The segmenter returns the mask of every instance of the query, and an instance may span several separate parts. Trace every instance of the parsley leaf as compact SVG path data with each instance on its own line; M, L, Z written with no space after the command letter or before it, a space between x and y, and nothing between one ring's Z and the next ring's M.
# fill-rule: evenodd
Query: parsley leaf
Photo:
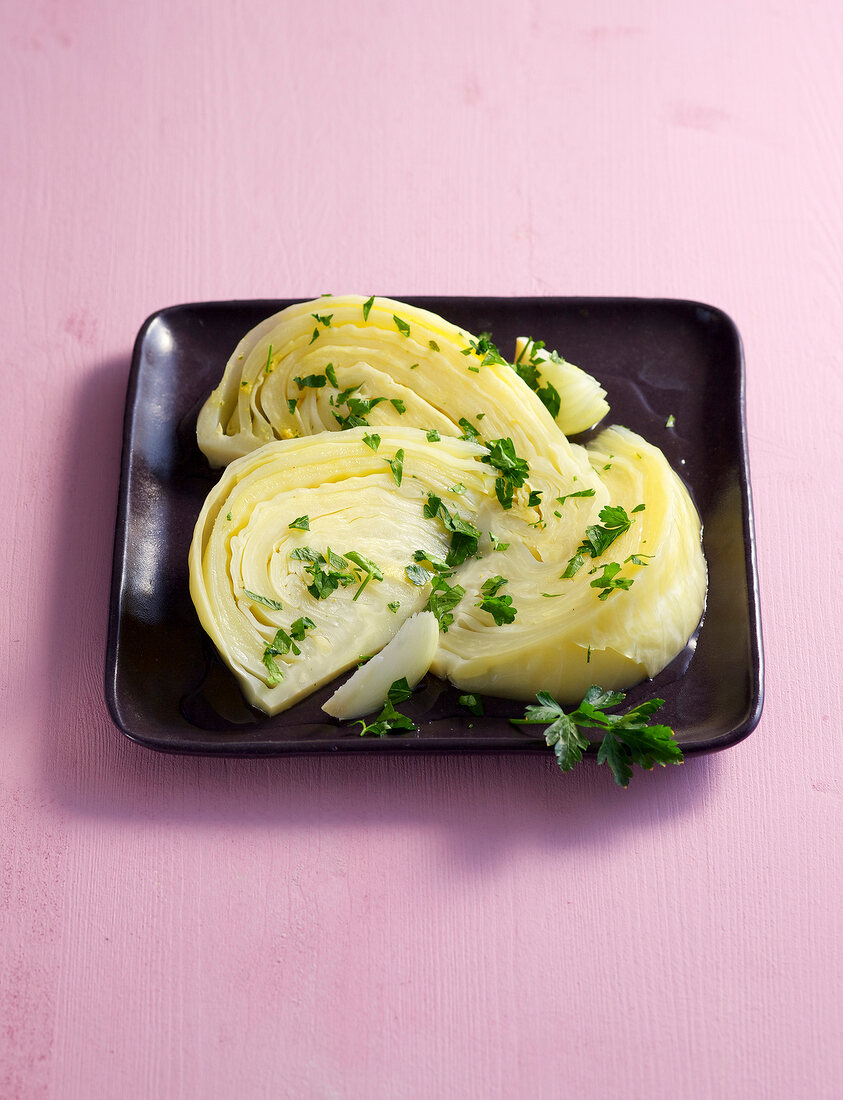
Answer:
M499 590L508 583L508 580L498 575L485 581L481 587L482 598L476 605L491 615L498 626L513 622L517 614L517 609L512 607L512 599L509 595L498 596Z
M484 712L482 699L473 694L465 694L458 697L459 704L467 709L473 714L479 716L483 716Z
M393 320L399 332L406 337L408 337L410 333L410 325L396 314L393 314Z
M403 701L410 697L411 692L405 677L392 684L388 692L385 705L375 721L369 724L362 720L355 723L361 725L360 737L369 734L381 737L386 736L391 733L400 733L414 730L416 727L412 719L396 710L394 703Z
M282 610L282 602L261 595L244 588L243 592L250 599L271 609L276 610Z
M310 530L309 523L309 515L303 515L293 520L288 526L289 529L299 529L308 531Z
M501 438L486 444L490 453L482 458L483 462L493 466L500 471L501 476L496 479L495 491L502 508L509 510L512 506L514 490L523 485L529 475L529 466L526 460L517 456L513 441L509 438Z
M577 498L584 498L593 497L595 494L595 489L591 488L570 493L556 498L556 501L561 505L565 503L568 499Z
M379 446L382 438L376 433L366 433L363 438L363 443L365 444L373 450L373 452L377 452Z
M401 485L403 474L404 449L401 448L396 451L394 458L385 460L388 464L391 470L394 479L397 486Z
M589 583L592 588L601 588L598 598L604 601L614 590L628 590L635 581L631 578L618 576L621 568L620 563L612 562L597 567L589 572L593 573L602 568L602 574Z
M624 693L607 691L592 685L577 709L567 714L548 692L537 693L538 704L526 707L525 719L510 719L513 724L548 724L544 734L547 745L553 748L561 769L570 771L582 758L582 752L590 743L581 730L596 729L603 733L597 756L598 764L608 763L618 786L627 787L632 774L633 763L650 771L655 765L680 764L684 756L669 726L648 723L648 718L663 705L663 699L650 699L620 714L606 713L625 699Z
M328 363L325 369L325 373L329 383L339 390L339 385L335 369L333 363Z
M479 440L479 432L466 417L461 417L458 422L459 426L463 428L464 434L462 438L468 440Z
M300 389L309 388L323 388L326 384L326 376L323 374L313 374L305 377L295 376L294 380Z
M435 340L432 339L428 341L428 345L431 350L435 352L439 352L440 348L438 344Z
M601 556L615 540L629 530L632 520L623 507L606 505L599 513L599 518L603 521L603 525L589 525L586 530L586 535L567 565L561 578L568 579L573 577L582 565L586 554L594 558Z
M445 560L449 567L461 564L470 556L476 554L477 546L481 533L476 527L455 512L451 513L436 494L428 493L427 501L423 507L423 515L427 518L439 518L447 531L451 532L452 537L448 553Z
M450 585L444 574L438 574L431 579L431 593L425 609L431 611L437 619L441 632L446 633L454 620L453 609L465 595L465 589L459 585Z
M267 684L271 687L276 686L282 681L284 673L275 658L291 652L296 656L300 655L301 651L296 642L304 639L306 630L314 628L314 623L309 618L303 617L294 622L290 628L290 633L281 628L277 630L272 642L268 643L263 652L262 661L267 670Z
M426 434L428 442L437 442L441 440L440 434L437 429L428 430Z
M468 355L474 352L481 360L481 366L497 363L507 365L507 361L503 358L498 349L492 341L490 333L484 332L476 340L469 340L469 347L462 350L462 355Z
M372 295L367 301L363 303L362 309L364 321L367 321L371 309L374 302L374 295Z

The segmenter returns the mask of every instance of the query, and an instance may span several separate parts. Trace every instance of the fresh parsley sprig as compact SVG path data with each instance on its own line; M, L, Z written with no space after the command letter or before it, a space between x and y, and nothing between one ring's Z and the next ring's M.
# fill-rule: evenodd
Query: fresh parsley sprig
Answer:
M537 693L538 705L527 706L524 719L509 719L515 725L542 724L547 726L544 733L546 744L553 749L561 769L568 772L581 761L583 752L591 743L583 730L600 730L603 734L597 756L598 764L608 763L618 786L628 787L634 764L651 771L654 765L678 764L683 761L683 754L669 726L648 723L648 718L663 706L664 700L657 698L645 701L621 714L606 713L625 699L623 692L606 691L595 685L590 688L577 708L568 714L547 691Z

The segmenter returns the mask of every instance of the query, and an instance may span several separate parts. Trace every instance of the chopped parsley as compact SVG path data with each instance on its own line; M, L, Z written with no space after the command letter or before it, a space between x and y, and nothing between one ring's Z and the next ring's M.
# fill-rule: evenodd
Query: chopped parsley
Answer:
M633 763L651 771L655 764L682 763L683 755L671 729L663 725L649 724L648 718L663 705L664 699L651 699L620 714L608 714L608 709L616 706L626 698L622 692L607 692L597 686L591 686L577 709L567 714L548 692L537 693L538 705L527 706L524 719L510 719L513 724L545 724L544 737L547 745L553 748L560 768L568 772L581 761L583 751L590 743L583 730L600 730L603 735L597 754L598 764L608 764L618 785L627 788L631 777Z
M243 591L248 598L273 610L282 610L282 603L274 599L256 593L244 588Z
M629 530L632 520L623 507L607 505L598 513L603 525L588 525L584 539L568 562L562 578L567 579L572 578L582 566L586 555L596 558L602 555L615 540ZM633 512L640 510L644 506L638 506Z
M357 599L371 579L383 581L383 573L376 564L355 551L347 551L345 555L338 555L327 548L324 555L307 547L299 547L290 552L290 559L306 561L305 572L311 579L311 583L306 586L308 591L314 599L326 599L341 586L359 585L353 599Z
M309 515L303 515L293 520L288 526L289 529L299 529L308 531L310 530L309 521Z
M438 574L431 578L431 590L428 602L425 609L431 611L437 619L441 631L445 634L454 621L453 608L458 604L465 594L465 589L459 585L449 585L446 575Z
M451 533L451 543L445 560L449 567L461 564L469 557L477 553L477 546L481 533L475 526L455 512L450 512L442 502L441 498L430 492L422 513L429 518L439 518L447 531Z
M367 321L369 314L374 302L374 295L368 298L366 302L364 302L362 307L363 317L364 321Z
M483 703L481 698L473 694L465 694L460 696L458 700L459 704L468 710L473 714L481 717L484 713Z
M435 352L439 352L440 348L438 344L435 340L432 339L428 341L428 345L431 350Z
M621 565L615 562L596 567L589 572L593 574L602 569L602 574L590 582L590 587L601 589L598 598L604 601L615 590L628 590L634 582L633 578L619 576Z
M326 376L331 385L338 389L339 389L339 385L335 369L333 363L328 363L325 369Z
M514 490L523 485L529 475L529 466L526 460L517 456L513 441L509 438L501 438L487 443L489 454L483 457L482 461L498 469L500 475L496 480L495 487L496 495L503 509L508 509L512 507Z
M382 438L377 433L366 433L363 438L363 443L369 447L373 452L377 452Z
M316 320L318 324L321 324L325 327L330 327L333 314L327 315L320 315L317 313L313 313L312 315Z
M440 434L437 429L432 429L427 431L426 435L428 442L437 442L441 440Z
M268 374L271 372L271 363L272 357L273 347L270 343L269 347L265 369L265 373Z
M401 448L396 451L394 458L385 460L390 468L396 485L400 487L403 476L403 471L404 449Z
M297 399L291 398L287 400L287 405L289 414L292 415L296 412L297 406Z
M479 432L471 423L467 418L463 417L458 422L459 426L463 428L464 433L462 438L466 440L470 440L474 441L479 439Z
M568 499L577 498L584 498L593 497L596 489L592 488L587 489L574 492L556 498L556 501L561 505L565 503Z
M491 339L491 333L483 332L476 341L469 339L469 347L462 349L462 354L467 356L473 353L481 359L481 366L496 364L508 365Z
M356 551L346 551L345 558L360 569L366 575L353 597L353 601L357 600L370 580L374 579L378 581L383 581L383 573L379 567L372 561L364 557Z
M310 388L323 388L326 384L326 376L323 374L313 374L304 377L296 376L293 378L299 389Z
M513 622L518 611L512 605L512 598L507 595L499 596L498 592L504 585L508 584L508 580L499 575L486 580L481 587L482 598L476 605L491 615L498 626Z
M390 402L399 414L399 415L403 415L405 413L406 409L405 403L400 399L394 398L390 398Z
M405 337L409 337L410 333L410 325L396 314L393 314L393 320L399 332Z
M405 574L410 583L418 587L422 587L430 581L432 574L421 565L414 563L410 563L405 568Z
M308 629L313 629L315 625L309 617L301 617L291 624L289 633L281 628L277 630L272 642L268 643L263 652L262 661L267 670L267 684L271 687L276 686L283 680L283 671L277 662L275 658L291 652L297 657L302 652L296 643L303 640Z
M410 696L406 695L400 698L403 689L402 685L408 684L405 677L391 685L384 707L373 723L366 723L364 719L357 722L361 727L360 736L371 735L382 737L392 733L402 733L414 730L416 727L412 719L396 710L393 700L393 694L402 701Z

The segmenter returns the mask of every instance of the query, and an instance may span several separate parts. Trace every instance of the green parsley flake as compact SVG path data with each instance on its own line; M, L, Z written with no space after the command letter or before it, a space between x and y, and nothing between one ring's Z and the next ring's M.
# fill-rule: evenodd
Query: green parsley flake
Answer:
M484 712L482 699L473 694L465 694L458 697L459 705L465 708L475 715L482 716Z
M618 576L622 565L615 562L596 567L589 572L592 574L602 569L602 574L589 583L591 587L601 589L598 598L604 601L615 590L628 590L634 582L632 578Z
M293 520L288 526L289 529L299 529L309 531L310 529L308 515L303 515Z
M364 321L367 321L370 312L374 302L374 296L371 296L367 301L363 303L362 309Z
M403 448L397 450L393 459L386 459L392 473L394 479L397 486L401 485L403 474L403 462L405 453Z
M565 503L568 499L577 498L584 498L593 497L595 494L595 489L593 488L592 488L570 493L556 498L557 502L561 505Z
M562 579L571 579L584 564L585 554L595 559L602 555L615 540L629 530L632 520L623 507L606 505L599 513L599 518L603 521L603 525L589 525L586 530L586 535L567 565L562 575Z
M363 436L363 443L369 447L373 452L377 452L379 446L381 441L381 437L375 433L368 434L368 433Z
M267 597L261 595L244 588L243 591L246 596L253 601L263 605L273 610L282 610L282 603L274 599Z
M491 615L498 626L513 622L517 614L517 609L512 607L512 598L507 595L499 596L498 593L501 588L508 583L507 579L498 575L486 580L481 587L482 598L476 605Z
M399 332L405 337L409 337L410 333L410 325L396 314L393 314L393 320Z
M326 384L326 376L323 374L313 374L305 377L295 376L294 381L300 389L309 388L323 388Z

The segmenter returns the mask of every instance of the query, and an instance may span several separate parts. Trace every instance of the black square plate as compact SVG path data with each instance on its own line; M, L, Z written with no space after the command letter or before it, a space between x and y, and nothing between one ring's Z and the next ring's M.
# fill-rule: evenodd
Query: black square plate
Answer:
M514 728L507 719L523 714L523 704L491 699L483 717L473 717L459 706L457 690L431 677L403 708L416 719L418 731L402 737L360 738L357 726L328 720L319 707L334 688L330 685L279 716L269 718L245 705L234 679L201 629L188 593L187 553L196 517L216 476L196 447L195 417L239 339L258 322L291 302L264 300L181 305L165 309L147 319L136 340L128 389L114 557L106 667L106 698L114 721L133 741L163 751L233 755L263 755L318 751L478 751L535 749L544 745L529 727ZM744 378L741 342L733 322L719 310L690 301L611 298L426 298L403 299L438 313L471 332L490 331L505 354L512 354L516 336L531 334L596 376L607 390L611 411L606 423L623 423L660 447L688 485L702 517L710 583L706 615L695 643L655 679L628 692L628 705L657 693L666 700L659 719L671 725L685 753L719 750L744 738L757 725L762 705L762 658L744 414Z

